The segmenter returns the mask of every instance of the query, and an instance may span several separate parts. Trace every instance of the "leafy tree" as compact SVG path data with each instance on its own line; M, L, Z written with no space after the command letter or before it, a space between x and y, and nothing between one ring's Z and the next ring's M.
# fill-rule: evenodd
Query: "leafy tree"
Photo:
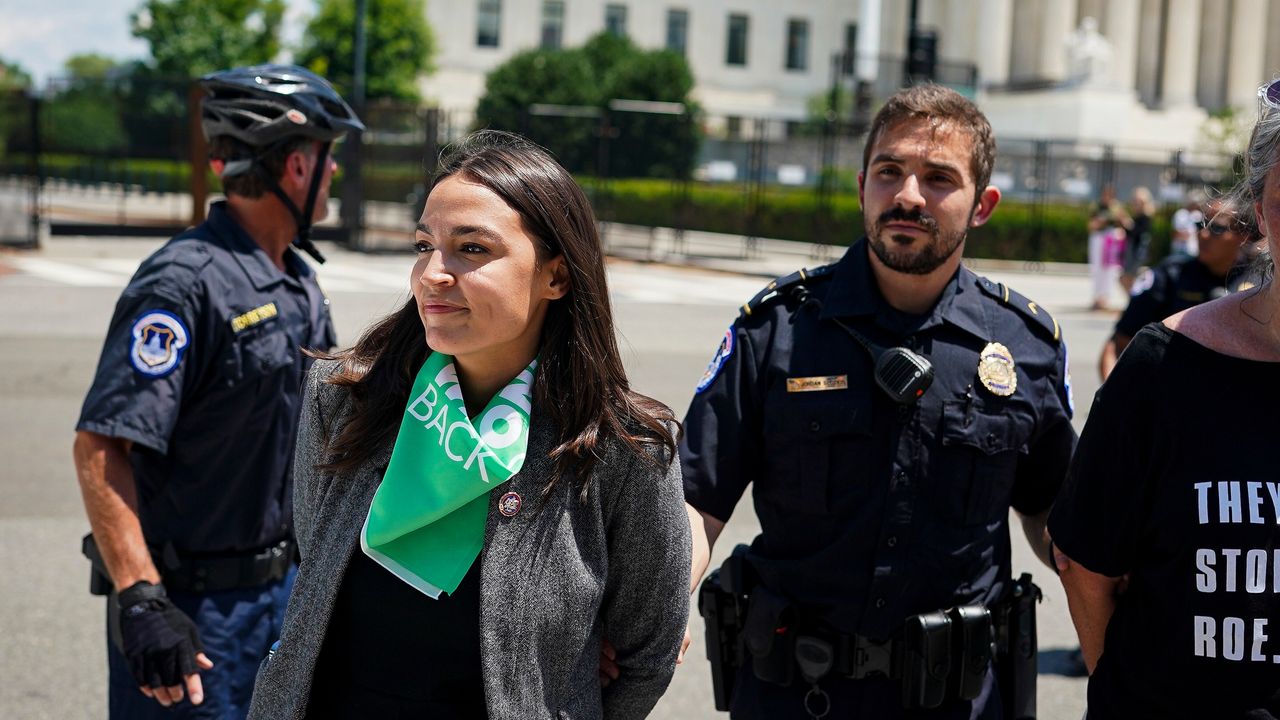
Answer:
M178 78L191 78L220 69L269 62L281 50L280 35L286 0L145 0L130 17L133 35L149 42L151 55L151 68L159 75Z
M123 148L127 145L121 114L120 98L113 78L122 67L109 57L93 54L71 56L65 63L66 76L47 99L44 120L47 142L50 148L61 151L78 151L100 153Z
M532 50L517 54L491 72L486 79L486 91L476 107L477 126L518 132L545 146L572 172L589 172L595 168L597 148L594 133L598 122L595 116L531 115L530 108L535 104L567 106L599 110L600 98L593 68L584 53L558 50Z
M431 59L435 51L435 39L427 23L424 0L368 0L365 22L366 42L366 100L387 99L413 103L419 100L418 77L433 71ZM355 0L319 0L318 12L308 25L298 62L328 79L345 94L350 94L354 78Z
M31 86L31 76L17 64L7 62L0 58L0 160L4 159L11 141L20 143L28 139L29 134L26 130L28 108L25 90Z
M10 63L0 58L0 91L29 88L31 84L31 78L29 74L16 63Z
M555 50L535 50L518 54L492 71L486 79L485 93L476 108L476 126L520 132L550 149L572 172L595 172L599 151L607 151L609 176L686 177L696 158L699 139L694 119L699 108L688 98L695 82L684 56L667 50L644 51L636 47L629 39L601 33L579 48ZM609 110L609 102L614 99L682 103L686 111L680 115ZM531 107L538 104L577 106L577 110L552 111L551 115L530 113ZM601 146L599 113L607 113L610 130L606 146ZM588 116L588 110L594 110L598 115Z

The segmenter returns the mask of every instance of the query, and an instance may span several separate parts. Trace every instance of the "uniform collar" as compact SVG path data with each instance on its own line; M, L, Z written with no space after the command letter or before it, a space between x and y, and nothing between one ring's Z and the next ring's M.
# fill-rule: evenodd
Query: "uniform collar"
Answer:
M313 275L311 267L299 258L292 248L286 249L283 260L292 274L280 270L246 231L234 221L227 209L225 201L212 203L207 220L208 224L223 241L255 288L261 291L283 282L299 285L300 281Z
M821 316L826 318L876 315L884 302L870 267L868 240L864 237L851 246L835 267L830 289L824 301ZM989 339L989 322L984 313L982 293L978 286L979 278L962 265L946 285L929 316L916 330L925 330L946 322L983 339Z

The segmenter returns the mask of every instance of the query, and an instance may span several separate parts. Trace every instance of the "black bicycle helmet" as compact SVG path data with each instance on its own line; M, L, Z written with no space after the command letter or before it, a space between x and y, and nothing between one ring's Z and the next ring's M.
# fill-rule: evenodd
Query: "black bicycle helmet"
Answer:
M227 158L221 174L223 179L257 171L269 184L271 190L295 219L297 230L294 244L323 263L324 257L310 240L311 220L332 142L352 131L361 132L366 128L349 106L325 79L303 68L289 65L268 64L226 70L203 76L200 81L207 94L202 103L202 129L207 140L222 136L230 136L255 149L253 158ZM261 164L261 156L273 147L298 136L321 142L305 201L300 208Z
M361 132L366 128L350 107L325 79L301 67L289 65L266 64L220 71L203 76L199 82L208 94L202 102L202 127L206 139L227 135L254 147L265 147L285 138L301 136L324 142L335 141L351 131Z

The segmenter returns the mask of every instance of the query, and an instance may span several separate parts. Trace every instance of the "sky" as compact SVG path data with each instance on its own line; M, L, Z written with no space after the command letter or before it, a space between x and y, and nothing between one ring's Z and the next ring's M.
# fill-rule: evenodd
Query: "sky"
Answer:
M40 84L50 76L60 72L66 59L76 54L97 53L121 60L143 58L147 55L147 44L131 36L128 17L143 0L0 0L0 16L5 20L0 25L0 57L9 62L16 62ZM287 0L285 45L296 43L307 18L314 11L314 0Z

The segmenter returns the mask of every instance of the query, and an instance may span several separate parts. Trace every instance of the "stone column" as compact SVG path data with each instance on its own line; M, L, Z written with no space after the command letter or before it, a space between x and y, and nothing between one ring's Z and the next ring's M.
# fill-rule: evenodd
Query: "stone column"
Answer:
M1230 0L1216 2L1202 3L1199 45L1199 62L1197 67L1196 98L1197 104L1209 110L1216 110L1225 104L1228 43Z
M1139 26L1140 0L1112 0L1105 6L1105 17L1101 19L1104 35L1110 43L1112 51L1111 65L1113 82L1116 87L1127 92L1135 90L1137 86L1137 77L1139 42Z
M1201 23L1201 0L1168 0L1168 12L1163 60L1163 75L1161 85L1163 107L1167 109L1194 107L1196 96L1196 85Z
M1138 34L1138 49L1135 83L1141 102L1153 107L1159 98L1159 77L1161 57L1162 0L1140 0L1140 18Z
M1042 6L1039 63L1039 77L1050 80L1064 80L1067 75L1067 44L1069 36L1075 28L1076 8L1076 0L1041 0Z
M1233 107L1249 110L1255 107L1257 88L1268 81L1271 76L1266 67L1264 58L1266 49L1267 28L1267 0L1234 0L1230 27L1227 75L1226 102Z
M1010 68L1012 41L1013 0L981 0L980 9L977 16L983 19L978 28L981 33L979 38L976 62L978 68L980 83L986 86L998 86L1007 84L1010 77Z

